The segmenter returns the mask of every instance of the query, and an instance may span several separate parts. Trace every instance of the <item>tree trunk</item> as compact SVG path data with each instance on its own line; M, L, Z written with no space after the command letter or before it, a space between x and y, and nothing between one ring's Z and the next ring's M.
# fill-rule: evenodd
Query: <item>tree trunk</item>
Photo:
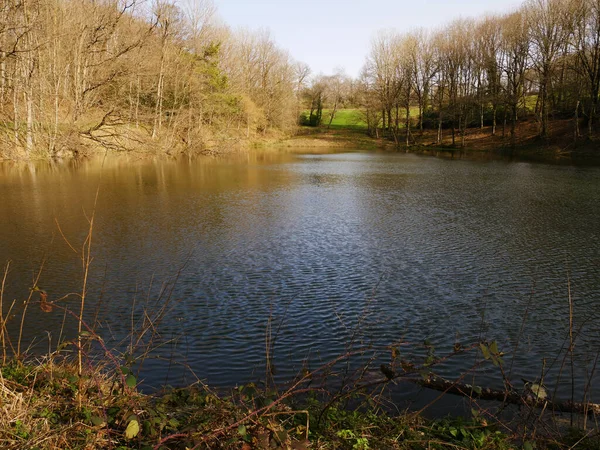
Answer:
M13 127L15 147L20 145L19 138L19 119L20 121L19 112L19 78L20 78L18 73L20 64L18 59L15 63L14 75L13 80Z
M157 97L155 107L155 115L152 136L153 140L156 137L161 128L162 124L162 116L163 96L164 74L164 63L162 58L161 60L160 69L157 90Z
M330 129L331 125L337 111L338 103L338 98L336 97L334 104L334 106L330 116L330 118L327 129Z
M167 37L165 33L162 41L159 74L157 86L157 95L155 107L155 113L153 129L152 134L152 139L156 138L157 135L162 125L162 114L163 98L163 94L165 63L166 39Z
M82 60L83 54L83 49L85 37L86 33L84 28L81 34L78 45L77 50L75 57L74 80L74 85L75 103L73 117L73 121L77 121L81 112L82 94L83 90L81 86L82 86L83 82L83 70L82 68L83 64Z
M135 106L135 122L136 128L139 128L139 110L140 100L141 86L141 82L139 74L137 76L136 101Z
M54 104L53 130L49 145L50 153L54 156L57 151L56 146L56 142L58 137L59 123L59 104L60 81L60 77L57 77L55 81Z
M598 98L599 94L598 90L600 89L596 88L592 90L592 100L589 113L588 122L588 136L591 138L593 134L593 128L597 111Z
M504 106L503 118L502 137L505 138L506 134L507 115L507 105ZM516 123L516 120L515 121Z
M461 114L459 118L459 130L461 137L461 148L465 148L465 141L466 127L468 120L468 118L464 116L464 115L461 111Z
M515 102L511 106L512 111L511 120L510 138L511 146L514 147L516 146L516 132L517 112L518 106Z
M134 102L133 87L133 82L131 79L129 82L128 96L129 110L128 118L129 122L133 122L134 118L134 114L133 113L135 101Z
M549 70L544 69L542 73L542 80L540 88L541 114L541 122L540 137L547 138L549 133L548 124L549 118L548 85L549 81L548 78L548 74Z
M405 138L406 138L405 142L407 149L410 145L410 105L408 101L407 100L406 107L406 120L405 124L406 128L406 134ZM410 95L410 89L409 91L409 97Z
M2 51L0 54L0 113L4 113L4 107L6 87L6 52ZM4 33L3 36L3 41L0 45L4 48Z
M420 119L420 131L421 135L423 134L424 130L424 124L423 126L424 118L424 114L427 112L428 108L429 90L428 83L425 83L424 85L421 104Z
M547 409L552 411L596 415L600 414L600 404L569 401L561 401L545 399L536 399L533 393L520 393L515 391L503 390L495 390L490 388L478 387L462 383L450 381L436 377L431 376L425 379L421 378L405 378L401 377L397 379L399 380L411 382L427 388L446 393L485 400L489 400L518 405L528 405Z
M48 145L48 149L51 155L55 156L57 152L56 144L58 136L59 126L59 112L60 100L61 74L59 68L58 49L60 45L59 37L60 35L56 21L56 10L53 17L53 29L54 36L52 44L52 69L53 99L53 126Z
M33 149L33 124L34 120L33 111L33 88L31 84L31 78L29 84L25 92L26 100L26 110L27 114L26 131L26 150L27 156L30 156Z
M575 112L574 117L574 142L578 142L577 141L580 135L579 124L579 111L580 101L578 100L576 104Z
M484 106L482 103L480 106L480 129L483 130L484 128Z
M452 146L455 146L456 140L456 135L455 137L456 131L456 127L455 118L453 118L452 123L452 131L451 135L452 137Z

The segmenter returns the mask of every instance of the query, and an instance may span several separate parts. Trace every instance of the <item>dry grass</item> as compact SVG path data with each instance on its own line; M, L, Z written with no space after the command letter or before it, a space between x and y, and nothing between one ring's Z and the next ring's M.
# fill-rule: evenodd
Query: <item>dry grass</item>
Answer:
M111 402L118 405L120 397L115 397L111 391L116 382L98 368L93 368L83 374L81 378L77 377L78 368L76 364L64 360L58 364L52 357L25 365L14 361L3 367L0 377L0 449L13 449L35 448L44 449L71 449L108 448L111 444L112 437L97 419L106 416L106 410Z
M392 143L384 140L371 138L363 131L350 128L333 128L329 130L325 128L318 128L302 127L295 137L283 139L271 143L271 146L293 148L335 148L358 149L372 149L384 147L391 147Z

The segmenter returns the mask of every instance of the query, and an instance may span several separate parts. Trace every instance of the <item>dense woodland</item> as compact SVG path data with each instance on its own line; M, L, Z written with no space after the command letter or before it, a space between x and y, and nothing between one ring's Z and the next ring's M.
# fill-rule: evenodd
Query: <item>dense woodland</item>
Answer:
M371 48L359 79L351 79L340 70L336 74L311 76L309 66L294 61L285 50L279 48L267 31L231 30L218 19L215 5L209 0L186 1L184 8L171 0L2 0L0 10L0 157L55 157L98 149L128 150L143 149L172 152L227 148L259 137L292 134L298 124L329 126L339 108L360 108L370 135L392 139L399 145L413 145L415 135L429 129L439 143L450 134L454 146L464 146L467 129L488 127L493 135L501 134L514 144L521 119L536 120L540 137L548 138L554 121L568 122L572 140L593 138L597 129L600 86L600 0L527 0L520 9L503 15L457 20L438 30L416 30L408 33L382 32L372 39Z
M437 143L441 143L444 134L451 134L453 145L464 146L467 128L489 128L492 135L503 134L513 145L517 137L519 120L536 120L539 137L548 138L553 122L568 122L569 139L592 138L598 127L598 105L600 85L600 0L527 0L520 9L503 15L457 20L438 30L416 30L408 33L382 32L374 38L361 75L358 80L351 80L341 74L317 77L304 95L310 110L305 121L313 124L322 122L322 109L327 108L334 114L340 103L353 103L361 108L370 133L374 136L384 134L401 144L411 145L414 141L414 134L425 129L435 130Z
M223 145L232 146L238 141L273 130L289 131L296 123L298 86L306 75L306 66L296 64L285 51L279 49L266 31L231 30L219 22L213 3L207 0L190 1L184 10L169 0L2 0L0 10L0 153L7 157L55 156L95 148L123 150L149 147L171 151L179 149L203 149Z

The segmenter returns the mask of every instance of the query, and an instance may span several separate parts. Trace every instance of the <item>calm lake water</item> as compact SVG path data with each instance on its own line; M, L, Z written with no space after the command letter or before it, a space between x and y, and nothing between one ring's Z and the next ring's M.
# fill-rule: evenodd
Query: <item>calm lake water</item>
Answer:
M265 378L265 338L270 316L275 343L275 364L278 380L290 379L306 365L312 369L354 347L382 348L402 342L401 355L420 358L428 352L422 341L428 339L439 356L451 352L454 344L497 340L513 380L538 378L546 366L548 385L557 381L565 353L569 319L569 280L574 307L576 383L581 392L600 348L600 169L500 161L476 162L387 153L255 154L228 159L161 162L120 159L63 164L0 164L0 263L11 261L4 297L4 314L16 298L10 329L15 337L25 297L43 258L45 262L39 284L53 301L81 289L82 263L65 238L80 251L97 191L87 321L97 313L102 337L111 345L128 346L130 330L143 324L144 308L155 312L168 301L168 307L151 344L157 349L144 365L142 375L149 385L192 381L188 371L174 362L185 364L210 385L227 386ZM44 351L60 339L62 312L43 313L37 306L29 307L24 336L33 353ZM453 378L476 363L475 352L440 364L435 371ZM477 383L502 386L498 370L489 364L478 369ZM570 368L565 365L558 395L570 395ZM61 336L72 337L76 326L68 319ZM373 366L390 361L390 351L382 350ZM75 309L78 301L73 295L60 303ZM149 343L152 328L140 339Z

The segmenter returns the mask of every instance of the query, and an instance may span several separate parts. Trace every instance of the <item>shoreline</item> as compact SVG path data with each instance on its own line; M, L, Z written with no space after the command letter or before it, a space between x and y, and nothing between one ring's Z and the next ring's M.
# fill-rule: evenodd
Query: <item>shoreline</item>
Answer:
M576 143L569 142L570 136L560 135L548 140L542 140L534 136L519 139L513 147L502 136L491 136L490 126L483 130L477 129L469 129L465 147L452 145L448 136L439 144L435 142L435 138L430 130L422 136L415 137L415 142L407 147L403 144L397 145L389 139L369 137L365 132L341 128L334 130L318 129L306 131L295 136L268 144L274 148L304 148L308 149L329 148L371 150L379 150L450 157L458 155L472 159L493 159L498 158L547 163L583 164L600 165L600 143L583 137Z
M444 137L441 143L437 142L436 130L424 130L422 134L417 130L413 130L411 134L413 141L408 147L402 142L397 145L390 137L385 138L381 137L375 138L368 135L366 129L340 125L331 128L321 127L301 127L293 134L285 134L279 131L260 136L248 138L237 136L222 137L218 140L205 142L201 147L183 146L165 147L166 143L150 141L126 150L117 150L97 148L87 148L51 157L41 154L27 158L21 157L10 158L0 156L0 162L64 161L100 157L104 155L117 156L125 155L140 160L149 158L172 159L203 156L212 157L225 157L229 155L249 153L257 149L335 149L374 150L411 153L447 157L459 156L474 159L496 158L538 162L600 165L600 143L593 139L583 137L573 143L573 137L567 133L569 121L555 121L553 129L554 133L549 139L543 140L537 137L534 131L535 124L528 122L521 123L517 132L518 138L514 145L510 145L508 136L502 137L501 131L492 137L491 127L467 129L464 148L459 145L459 136L453 146L449 130L445 130Z
M151 395L139 391L137 373L120 358L87 364L80 376L74 362L57 352L34 361L11 360L0 366L0 408L4 409L0 422L0 445L6 449L36 448L52 450L61 448L180 449L220 448L227 449L307 449L312 448L385 449L437 448L485 448L489 449L566 447L578 445L588 448L600 444L599 437L576 427L569 427L567 417L553 413L541 403L525 402L523 407L500 413L467 395L467 401L472 404L470 417L425 418L423 411L394 411L384 391L395 382L382 367L378 377L330 391L312 384L318 372L301 375L286 387L251 383L218 392L200 381L181 387L164 386ZM538 425L550 421L555 424L555 432Z

